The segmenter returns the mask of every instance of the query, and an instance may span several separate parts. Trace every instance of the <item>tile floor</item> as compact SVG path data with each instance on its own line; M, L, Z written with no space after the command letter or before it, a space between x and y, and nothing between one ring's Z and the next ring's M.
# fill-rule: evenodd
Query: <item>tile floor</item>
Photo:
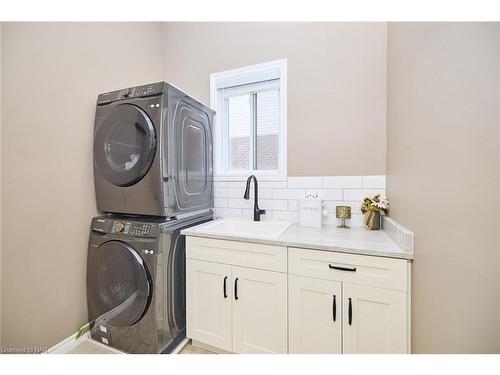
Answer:
M204 349L192 346L191 342L190 342L178 353L181 354L215 354L215 353L208 351Z
M81 342L73 348L69 350L66 354L119 354L115 351L110 350L105 346L97 343L90 339L86 339Z
M66 354L118 354L117 352L109 349L105 346L98 343L90 339L85 339L76 346L68 351ZM209 351L199 348L191 346L191 341L178 353L181 354L216 354Z

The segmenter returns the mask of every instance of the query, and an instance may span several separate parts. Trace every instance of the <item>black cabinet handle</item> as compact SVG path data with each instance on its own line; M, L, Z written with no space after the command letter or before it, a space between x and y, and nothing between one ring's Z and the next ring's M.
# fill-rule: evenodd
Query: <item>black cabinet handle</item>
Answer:
M225 276L224 279L223 286L223 290L224 298L225 298L229 297L227 295L227 288L226 283L227 285L227 278L229 277Z
M329 263L329 268L332 269L344 271L356 272L356 268L355 267L351 268L345 267L333 266L330 264Z
M351 325L352 325L352 302L351 298L347 299L349 300L348 313L348 324Z
M335 323L336 319L336 295L333 295L333 304L332 308L333 312L333 320Z
M237 288L238 282L238 278L235 279L235 283L234 290L235 300L238 300L238 292Z

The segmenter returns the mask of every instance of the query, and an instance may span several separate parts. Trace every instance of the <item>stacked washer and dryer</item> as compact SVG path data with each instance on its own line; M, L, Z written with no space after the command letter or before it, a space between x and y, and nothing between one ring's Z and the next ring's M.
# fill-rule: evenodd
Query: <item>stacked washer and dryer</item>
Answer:
M104 215L92 218L87 263L87 295L89 320L95 322L91 331L92 339L129 353L169 353L185 336L185 241L180 230L211 220L213 215L213 171L212 128L214 113L210 108L168 83L160 82L106 93L98 95L94 131L94 173L97 207Z

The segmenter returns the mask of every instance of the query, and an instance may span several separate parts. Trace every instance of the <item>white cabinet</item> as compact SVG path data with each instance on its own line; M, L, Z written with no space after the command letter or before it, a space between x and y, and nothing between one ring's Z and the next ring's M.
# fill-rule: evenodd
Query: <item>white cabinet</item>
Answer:
M410 349L410 323L409 319L410 267L406 260L381 257L223 240L188 236L186 249L187 267L187 336L197 342L222 351L238 353L333 353L408 353Z
M291 354L324 354L333 353L340 354L342 350L342 306L341 283L332 281L289 275L289 322L290 326L289 335L289 349Z
M289 345L290 353L331 353L360 354L383 353L409 353L409 273L407 261L400 259L395 259L294 248L289 248ZM334 294L336 299L337 318L334 323L332 313Z
M186 266L186 314L187 336L209 345L219 348L226 351L230 351L232 339L231 334L231 299L230 295L231 281L231 266L227 265L190 259L187 259ZM226 283L226 293L224 296L224 283Z
M343 323L343 352L349 354L403 353L407 353L407 306L406 293L398 291L344 283L343 288L343 312L344 316Z
M234 280L233 307L233 346L232 351L236 353L287 353L287 285L286 274L282 273L239 267L233 267L232 272Z
M288 342L287 333L287 274L268 269L286 270L286 247L266 246L198 238L193 241L188 237L187 246L187 293L186 297L187 311L187 337L215 348L234 353L287 353ZM245 258L251 266L259 264L267 269L259 269L241 266ZM222 257L215 252L223 250L227 256ZM209 249L216 254L211 254Z

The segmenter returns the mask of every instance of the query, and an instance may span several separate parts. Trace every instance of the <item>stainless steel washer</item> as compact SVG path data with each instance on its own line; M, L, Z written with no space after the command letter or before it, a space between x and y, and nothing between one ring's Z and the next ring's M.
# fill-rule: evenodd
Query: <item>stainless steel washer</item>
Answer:
M91 331L91 337L100 342L129 353L159 353L170 352L185 336L186 313L185 308L185 237L179 233L183 229L211 220L212 214L208 213L181 220L172 220L168 221L126 217L104 216L96 217L92 219L87 262L87 294L89 321L95 322Z

